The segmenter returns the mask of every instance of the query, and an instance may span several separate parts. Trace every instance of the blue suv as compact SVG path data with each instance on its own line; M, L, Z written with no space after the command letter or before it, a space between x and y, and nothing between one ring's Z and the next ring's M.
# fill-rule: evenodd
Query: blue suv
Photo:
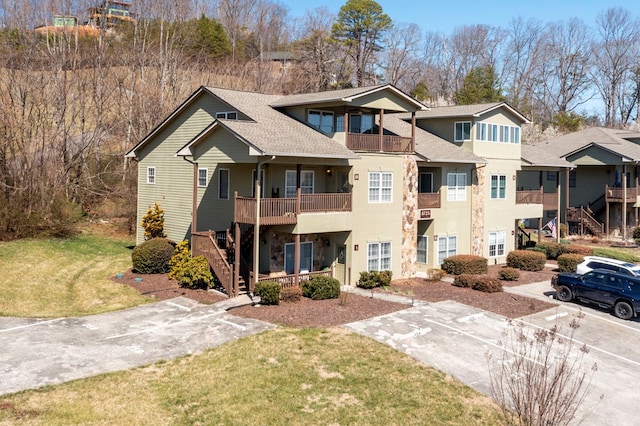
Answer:
M559 273L552 278L551 283L556 292L556 299L566 302L576 299L586 303L592 303L604 308L612 308L615 316L627 320L636 316L640 311L640 277L635 277L603 269L596 269L584 274L570 273Z

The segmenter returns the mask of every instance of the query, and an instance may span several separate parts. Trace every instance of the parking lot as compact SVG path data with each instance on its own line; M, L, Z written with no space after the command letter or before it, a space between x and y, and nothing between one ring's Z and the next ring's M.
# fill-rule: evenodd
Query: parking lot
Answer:
M507 320L503 317L454 302L446 302L416 304L413 308L380 317L349 324L349 328L387 344L423 362L451 375L486 394L490 393L490 368L497 368L495 363L487 362L487 354L491 354L494 360L500 360L503 353L500 344L509 325ZM561 334L567 335L571 332L570 324L579 314L579 325L574 334L574 355L579 355L578 351L583 345L589 350L584 359L584 368L588 370L593 365L597 366L589 386L589 393L579 410L578 419L589 425L604 425L608 424L629 425L637 424L636 411L640 395L637 385L640 381L640 323L638 319L623 321L613 316L610 311L574 303L561 303L557 307L518 320L531 329L548 329L558 323ZM515 287L519 294L551 300L552 290L548 282Z

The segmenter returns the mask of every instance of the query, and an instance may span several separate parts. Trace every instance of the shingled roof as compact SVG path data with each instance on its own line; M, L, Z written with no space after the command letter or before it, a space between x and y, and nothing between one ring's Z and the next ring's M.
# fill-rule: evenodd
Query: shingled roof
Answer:
M543 150L560 158L566 158L579 152L594 146L613 153L622 157L623 161L640 161L640 145L629 140L637 137L637 133L623 130L605 128L601 127L592 127L580 131L571 133L555 138L549 140L536 143L535 146Z
M434 107L427 111L420 111L416 113L416 118L420 119L425 118L432 118L475 117L479 117L498 108L505 108L512 114L518 118L524 123L528 123L531 121L515 109L505 102L494 102L492 103L439 107ZM406 115L404 118L407 119Z
M574 164L549 152L534 145L526 144L521 144L521 153L522 165L525 167L532 167L575 168Z

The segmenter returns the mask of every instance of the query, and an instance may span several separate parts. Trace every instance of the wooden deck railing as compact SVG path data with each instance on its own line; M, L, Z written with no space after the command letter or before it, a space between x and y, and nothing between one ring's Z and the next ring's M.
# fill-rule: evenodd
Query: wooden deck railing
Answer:
M415 151L415 147L411 137L403 137L391 135L383 135L381 139L380 134L367 134L347 133L346 142L347 148L356 151L383 152L392 152L407 153Z
M260 223L263 225L277 225L296 224L298 215L302 213L333 212L350 212L352 209L352 193L319 193L317 194L300 194L299 196L291 198L262 198L260 201ZM254 224L256 211L256 198L251 198L241 197L236 194L235 199L235 215L234 220L239 223Z
M441 196L439 192L437 193L418 193L418 209L441 208Z
M282 288L294 287L296 285L295 281L295 277L294 273L289 275L272 277L265 275L261 275L258 279L258 281L274 281L279 283ZM323 271L317 271L299 274L299 280L298 284L303 281L307 280L314 276L324 276L333 277L333 273L332 270L327 270Z
M624 198L624 188L605 186L605 192L606 202L623 202ZM628 187L626 190L626 201L629 202L635 203L638 195L639 195L637 187Z
M237 292L233 287L233 270L227 261L226 255L218 246L216 242L216 233L212 231L207 232L197 232L192 235L192 255L197 256L201 255L206 258L214 273L227 293L228 297L235 297Z
M516 191L516 204L542 204L543 200L543 192L539 190L529 190L527 191Z

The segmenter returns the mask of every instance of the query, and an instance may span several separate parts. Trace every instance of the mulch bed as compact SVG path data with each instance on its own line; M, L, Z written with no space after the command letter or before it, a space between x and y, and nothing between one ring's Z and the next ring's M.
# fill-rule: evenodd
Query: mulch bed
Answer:
M265 321L291 327L332 327L404 309L407 305L351 294L342 298L318 301L304 298L297 302L283 302L279 305L271 306L246 306L230 310L231 314ZM375 291L387 291L430 302L451 300L511 318L521 317L545 310L554 306L550 303L504 292L486 293L466 288L456 287L445 281L427 281L423 279L394 280L388 290L376 289ZM168 279L167 274L137 274L129 270L119 279L113 277L114 281L135 288L143 294L157 300L163 300L181 296L187 297L205 304L210 304L226 300L225 296L213 291L187 289L179 287L176 282ZM519 271L521 277L516 281L502 281L505 287L550 280L554 273L553 268L547 268L538 272ZM497 277L502 265L489 266L489 276ZM143 280L136 282L136 277Z

